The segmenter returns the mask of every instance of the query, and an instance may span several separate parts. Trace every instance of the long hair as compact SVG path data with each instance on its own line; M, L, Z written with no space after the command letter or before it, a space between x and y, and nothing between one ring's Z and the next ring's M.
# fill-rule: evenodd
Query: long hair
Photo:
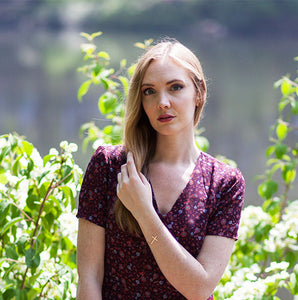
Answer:
M141 86L146 72L150 64L154 61L165 57L169 57L188 71L197 92L197 98L196 107L194 113L194 127L198 124L206 99L207 88L202 68L198 58L185 46L175 40L159 42L142 55L138 62L134 73L131 79L127 99L125 105L124 132L124 142L127 153L129 150L133 153L137 171L146 173L150 161L155 153L157 136L155 131L152 127L146 114L142 106L142 99ZM120 228L131 234L141 235L141 231L137 222L133 216L118 199L115 204L114 209L117 223Z

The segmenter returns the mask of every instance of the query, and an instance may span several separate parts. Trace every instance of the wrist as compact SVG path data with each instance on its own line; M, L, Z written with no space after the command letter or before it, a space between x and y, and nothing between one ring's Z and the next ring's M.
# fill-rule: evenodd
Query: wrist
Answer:
M137 221L140 226L142 226L142 224L148 224L148 222L152 222L155 218L156 217L158 217L159 218L153 206L145 209L136 209L133 215Z

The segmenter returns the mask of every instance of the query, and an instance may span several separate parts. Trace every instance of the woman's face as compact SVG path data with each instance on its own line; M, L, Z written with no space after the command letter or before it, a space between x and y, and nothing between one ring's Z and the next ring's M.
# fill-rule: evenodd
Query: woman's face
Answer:
M166 58L155 60L149 66L146 72L141 86L142 100L142 104L145 112L148 117L152 127L156 130L158 135L175 135L183 137L190 134L193 135L194 127L194 115L196 104L197 93L193 82L187 70L175 62L172 58L166 57Z

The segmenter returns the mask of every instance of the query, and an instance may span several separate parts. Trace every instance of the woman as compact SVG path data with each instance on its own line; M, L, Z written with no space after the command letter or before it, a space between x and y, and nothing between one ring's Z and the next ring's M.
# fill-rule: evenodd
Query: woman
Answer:
M244 193L244 180L239 170L226 165L197 149L194 138L194 131L206 100L206 84L201 66L197 58L188 48L175 41L165 41L154 46L140 58L131 82L125 110L124 146L101 146L94 154L87 168L80 195L78 212L79 224L77 258L79 279L77 299L213 299L212 293L221 277L229 260L237 234Z

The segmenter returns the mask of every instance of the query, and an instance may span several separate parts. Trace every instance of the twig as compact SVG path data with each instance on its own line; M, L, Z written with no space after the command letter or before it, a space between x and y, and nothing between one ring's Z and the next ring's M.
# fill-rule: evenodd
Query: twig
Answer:
M22 214L26 217L27 217L28 220L32 222L35 221L27 214L19 207L13 202L10 203L13 205L18 209L19 209Z

